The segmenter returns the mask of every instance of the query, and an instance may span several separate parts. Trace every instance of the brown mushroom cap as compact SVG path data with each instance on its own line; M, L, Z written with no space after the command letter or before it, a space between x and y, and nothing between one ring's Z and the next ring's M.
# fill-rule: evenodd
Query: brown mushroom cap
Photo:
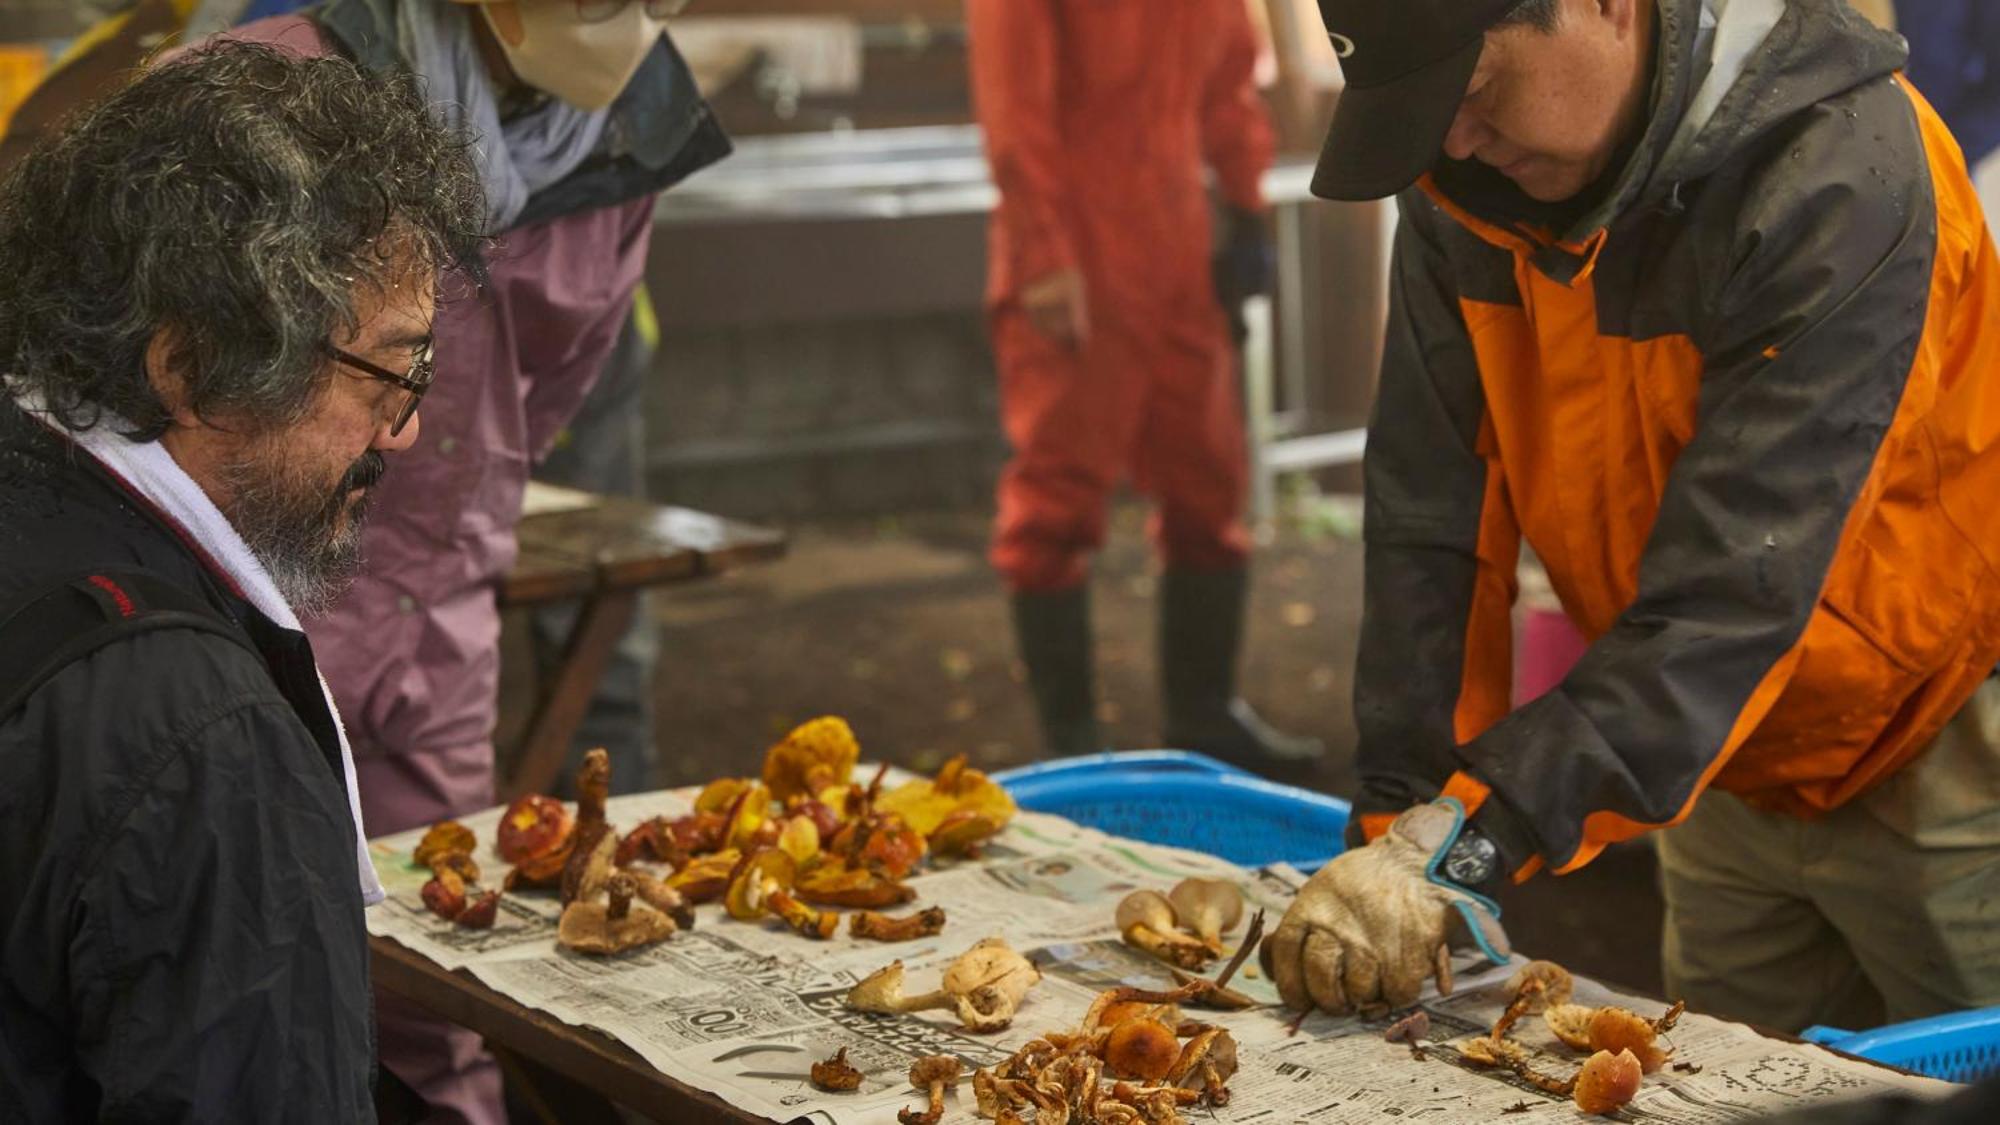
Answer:
M623 918L610 918L610 903L576 901L565 908L559 922L558 939L565 946L583 953L602 955L615 954L664 940L677 931L671 918L640 903L631 903Z
M909 1079L912 1086L918 1089L926 1089L933 1083L940 1083L947 1088L955 1086L963 1069L961 1061L954 1055L924 1056L913 1062L909 1071Z
M1641 1061L1628 1050L1622 1050L1615 1054L1607 1050L1600 1050L1586 1060L1577 1076L1572 1096L1577 1107L1585 1113L1609 1114L1629 1103L1636 1094L1642 1082Z
M942 981L944 992L953 1000L961 1022L974 1031L1001 1030L1010 1024L1017 1007L1030 988L1041 979L1041 971L999 937L989 937L978 942L946 968Z
M1146 1018L1127 1019L1113 1027L1106 1042L1104 1057L1109 1069L1119 1075L1153 1082L1165 1077L1173 1068L1181 1053L1181 1047L1172 1029L1157 1020Z
M1135 926L1143 925L1162 934L1173 934L1177 924L1176 911L1167 897L1155 891L1143 890L1130 893L1121 900L1116 911L1116 925L1121 934L1129 931Z
M1242 894L1234 884L1220 879L1188 878L1175 885L1170 891L1168 897L1180 920L1205 937L1210 937L1230 930L1241 920L1243 912Z

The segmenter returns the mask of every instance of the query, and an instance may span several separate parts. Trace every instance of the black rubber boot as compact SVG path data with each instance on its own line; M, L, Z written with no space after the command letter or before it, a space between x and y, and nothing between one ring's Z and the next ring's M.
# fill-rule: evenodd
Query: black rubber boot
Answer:
M1318 759L1324 748L1318 739L1289 735L1270 726L1235 692L1235 672L1241 646L1248 587L1247 570L1204 573L1169 570L1160 586L1160 658L1166 720L1165 745L1171 748L1201 752L1258 772L1292 770Z
M1013 619L1020 656L1026 666L1043 733L1045 754L1055 757L1094 753L1104 748L1095 717L1093 651L1087 586L1054 593L1017 593L1012 596Z

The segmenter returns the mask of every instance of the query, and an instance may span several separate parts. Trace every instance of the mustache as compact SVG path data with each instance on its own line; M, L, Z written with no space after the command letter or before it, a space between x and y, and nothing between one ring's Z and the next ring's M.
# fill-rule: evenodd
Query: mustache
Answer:
M342 477L337 490L337 495L344 496L354 489L368 489L376 485L386 473L387 465L386 459L380 451L370 450L356 460Z

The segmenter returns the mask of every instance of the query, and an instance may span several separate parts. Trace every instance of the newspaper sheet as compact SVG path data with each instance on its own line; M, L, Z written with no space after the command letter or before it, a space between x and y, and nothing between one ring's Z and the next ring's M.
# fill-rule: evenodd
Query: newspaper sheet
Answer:
M1233 878L1274 923L1304 877L1286 866L1248 872L1209 856L1112 837L1053 817L1023 812L977 861L924 873L910 880L922 905L942 905L950 921L940 937L892 945L851 939L811 942L777 925L731 921L715 906L702 907L696 927L642 952L605 960L557 948L553 894L507 894L491 931L460 929L424 911L419 891L428 874L408 861L421 830L387 837L371 845L390 898L369 912L370 928L451 969L462 968L513 1000L616 1037L665 1073L758 1116L836 1125L890 1125L899 1109L920 1102L905 1080L911 1061L928 1054L955 1054L970 1068L994 1064L1039 1032L1073 1028L1099 990L1119 984L1172 987L1160 965L1120 943L1112 906L1132 888L1163 889L1188 874ZM1573 1107L1509 1074L1466 1065L1452 1043L1488 1028L1502 1008L1507 969L1467 960L1453 996L1424 998L1433 1030L1422 1057L1381 1037L1390 1021L1313 1016L1294 1035L1278 1007L1199 1015L1227 1027L1240 1045L1229 1106L1199 1115L1212 1121L1331 1125L1405 1116L1442 1124L1579 1118ZM1687 1015L1670 1035L1680 1069L1654 1075L1618 1119L1697 1125L1744 1120L1789 1107L1895 1090L1933 1096L1953 1089L1698 1015ZM904 960L912 992L931 989L941 968L979 939L997 934L1035 961L1045 974L1009 1031L985 1037L965 1032L943 1011L893 1017L851 1012L842 1003L851 984L896 958ZM614 827L689 811L692 790L615 797L607 810ZM808 1085L807 1068L843 1047L866 1078L858 1091L830 1095ZM1546 1073L1568 1074L1578 1061L1532 1017L1518 1024L1515 1037L1538 1052ZM1620 1003L1650 1017L1662 1007L1579 980L1577 1003ZM500 809L463 818L480 840L482 865L502 869L491 848ZM947 1100L946 1123L974 1121L969 1084ZM1231 985L1275 1005L1275 991L1253 968Z

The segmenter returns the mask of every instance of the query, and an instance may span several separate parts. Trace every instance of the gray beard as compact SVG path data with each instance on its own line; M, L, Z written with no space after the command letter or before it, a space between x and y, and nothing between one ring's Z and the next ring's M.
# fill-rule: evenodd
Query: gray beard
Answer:
M264 567L281 595L301 618L325 613L343 595L358 573L362 560L362 529L370 497L365 492L342 523L342 509L347 490L346 478L330 499L294 474L272 473L253 463L239 463L226 471L233 497L222 511L250 551Z

